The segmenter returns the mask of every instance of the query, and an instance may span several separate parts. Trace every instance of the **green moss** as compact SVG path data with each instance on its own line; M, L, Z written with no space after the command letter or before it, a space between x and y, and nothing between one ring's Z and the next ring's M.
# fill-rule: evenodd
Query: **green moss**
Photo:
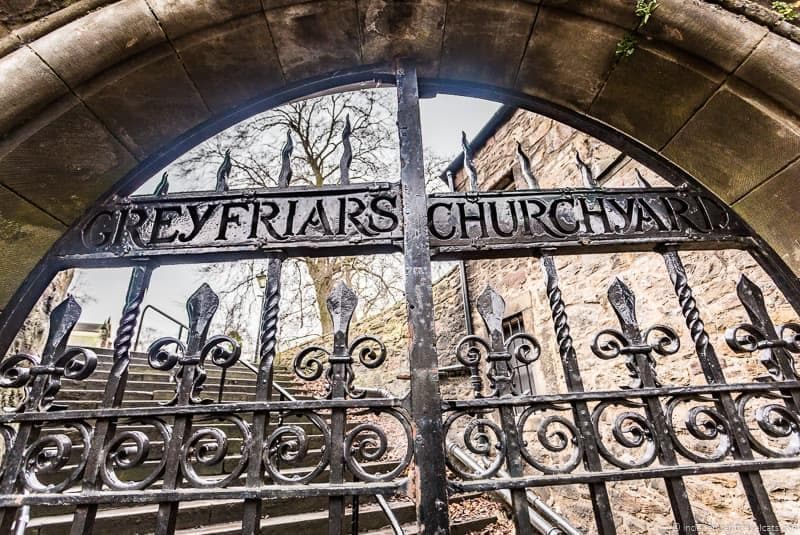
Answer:
M800 17L800 12L798 12L797 5L782 1L773 1L771 5L774 10L786 21L792 21Z

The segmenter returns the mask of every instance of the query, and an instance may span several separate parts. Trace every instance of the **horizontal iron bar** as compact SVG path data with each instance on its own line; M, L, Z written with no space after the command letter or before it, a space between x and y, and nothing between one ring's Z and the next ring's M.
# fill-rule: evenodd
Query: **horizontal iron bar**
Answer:
M219 489L197 488L186 488L170 490L103 491L97 492L49 494L42 493L5 495L0 497L0 507L17 507L25 505L64 505L122 503L126 505L177 502L217 499L221 500L238 499L301 498L332 496L372 495L379 494L390 495L407 490L407 478L385 483L344 483L335 485L327 484L295 485L266 485L254 488L240 487L231 487Z
M723 473L754 472L765 470L773 470L794 468L800 466L800 458L781 458L764 460L738 461L659 467L652 467L614 471L529 476L517 478L485 479L470 481L458 481L448 480L448 485L456 492L483 492L504 489L522 489L526 488L587 483L694 476Z
M800 389L800 381L779 382L714 385L705 385L685 387L667 387L594 392L590 391L546 395L518 396L499 398L486 398L463 400L443 400L442 405L443 409L448 411L473 408L480 408L510 406L523 406L541 404L554 404L584 401L628 400L632 398L666 397L671 396L688 396L705 394L758 392L795 390Z
M35 412L0 415L0 423L23 422L60 422L77 420L148 417L157 416L188 415L210 416L252 412L305 412L338 408L351 409L378 408L393 408L402 407L403 399L368 398L366 399L317 400L274 401L266 402L240 402L209 405L163 406L128 408L102 408L82 410L68 410L52 412Z

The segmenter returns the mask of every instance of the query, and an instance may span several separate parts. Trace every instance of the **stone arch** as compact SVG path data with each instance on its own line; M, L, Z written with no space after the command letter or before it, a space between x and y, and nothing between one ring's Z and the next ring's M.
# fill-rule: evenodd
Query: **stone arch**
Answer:
M729 3L744 6L749 18L707 1L662 0L633 55L622 63L615 60L615 45L638 24L629 1L533 0L423 0L396 2L385 0L245 0L238 2L179 0L82 0L28 24L0 29L0 90L0 203L3 252L0 262L0 306L4 306L51 245L100 197L114 192L160 162L235 120L288 96L299 87L307 90L334 72L344 84L366 78L358 70L384 67L399 55L416 58L422 76L455 84L480 84L495 94L533 96L546 105L591 124L605 124L671 161L735 208L796 272L800 271L800 251L793 237L800 228L794 181L800 177L800 43L796 30L763 15L748 2ZM33 2L57 7L66 2Z

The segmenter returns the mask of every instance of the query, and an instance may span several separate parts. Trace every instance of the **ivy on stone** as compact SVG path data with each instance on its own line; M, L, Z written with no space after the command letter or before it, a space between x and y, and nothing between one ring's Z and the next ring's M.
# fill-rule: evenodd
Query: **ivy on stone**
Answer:
M631 32L626 33L622 40L617 44L615 52L618 61L630 56L634 53L638 41L636 35L649 21L652 15L659 6L657 0L637 0L634 11L635 15L640 19L635 29Z
M800 12L797 11L797 5L782 1L773 1L771 5L774 10L786 21L792 21L800 17Z

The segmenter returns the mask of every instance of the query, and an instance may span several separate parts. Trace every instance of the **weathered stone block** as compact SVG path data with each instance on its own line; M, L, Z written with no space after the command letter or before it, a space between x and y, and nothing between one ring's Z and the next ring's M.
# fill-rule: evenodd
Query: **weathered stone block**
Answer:
M633 54L617 63L601 93L591 107L591 114L655 148L661 148L686 122L697 109L708 99L723 80L723 72L677 51L643 45L639 45Z
M753 190L733 205L734 209L747 220L754 230L766 240L796 273L800 273L800 188L800 159Z
M795 43L774 34L769 34L765 38L736 72L736 76L750 83L775 99L794 113L800 116L800 44Z
M166 41L166 37L144 0L124 0L93 12L53 31L28 45L64 80L73 88L100 72L155 45Z
M361 63L360 40L358 33L358 13L354 0L321 0L267 11L266 16L272 32L281 65L287 79L298 79L340 69L352 67Z
M230 22L222 26L193 34L174 42L184 66L207 104L214 111L221 111L242 103L258 95L262 95L284 82L268 26L262 13Z
M800 124L796 118L774 105L762 94L735 80L727 82L687 124L665 148L664 154L680 165L727 202L734 202L795 158L800 154Z
M127 147L137 158L143 158L178 135L206 119L209 115L208 111L171 47L164 46L146 53L107 72L76 90L87 105Z
M61 114L22 140L15 139L10 147L3 147L0 152L8 151L0 160L0 181L66 223L71 223L101 194L135 165L136 161L85 106L70 96L61 105Z
M358 2L359 12L359 22L363 39L362 48L364 63L379 63L389 61L398 57L414 57L418 64L420 75L433 76L437 74L445 20L446 2L442 0L409 0L401 1L379 0L367 0Z
M531 4L506 0L487 2L472 0L451 0L448 4L440 73L443 78L476 81L498 85L513 85L519 61L525 50L538 7Z
M48 67L30 49L23 47L0 59L0 78L3 82L3 86L0 92L0 136L20 124L32 118L49 104L66 94L68 89Z
M701 0L659 0L659 4L648 23L643 29L643 33L660 41L677 47L698 57L703 58L728 72L735 70L767 33L767 29L723 8Z
M65 230L64 226L54 219L4 187L0 187L0 308L4 307L17 288L43 255Z
M624 37L624 31L617 27L595 21L575 14L542 7L538 16L526 54L522 61L516 87L523 91L572 108L584 111L589 107L602 86L614 62L615 45Z
M604 22L630 30L634 29L638 25L639 20L631 6L631 4L623 0L595 0L588 2L584 0L542 0L539 2L534 1L533 3L539 3L545 6L575 13L591 19Z
M234 2L223 0L207 0L200 2L196 0L148 0L149 5L155 14L161 26L172 41L188 34L207 28L219 25L231 20L256 13L261 13L261 4L259 0L238 0Z

